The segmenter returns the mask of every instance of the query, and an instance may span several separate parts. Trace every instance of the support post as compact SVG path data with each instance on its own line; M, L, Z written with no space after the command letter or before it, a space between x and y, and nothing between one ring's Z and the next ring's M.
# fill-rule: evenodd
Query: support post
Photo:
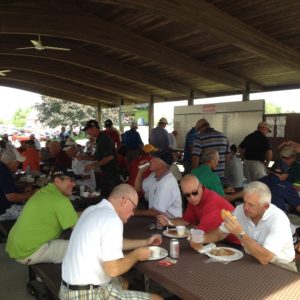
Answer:
M150 132L151 130L154 126L154 97L155 96L151 95L149 105L148 117L149 123L149 135L150 137Z
M242 101L249 101L250 99L250 83L248 82L246 82L244 90L243 89L243 94Z
M188 106L190 106L194 105L194 90L190 90L190 94L188 100Z

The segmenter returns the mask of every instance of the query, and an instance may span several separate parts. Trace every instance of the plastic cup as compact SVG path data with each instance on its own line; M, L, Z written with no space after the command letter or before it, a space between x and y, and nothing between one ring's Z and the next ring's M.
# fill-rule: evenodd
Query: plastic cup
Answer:
M195 229L191 229L190 231L191 235L191 239L193 243L197 243L198 244L203 243L204 237L204 232L203 230Z
M178 235L181 236L185 235L186 231L186 226L180 225L181 226L176 226L176 230Z
M151 257L152 256L154 258L159 258L160 256L160 247L156 246L153 246L149 247L152 253Z

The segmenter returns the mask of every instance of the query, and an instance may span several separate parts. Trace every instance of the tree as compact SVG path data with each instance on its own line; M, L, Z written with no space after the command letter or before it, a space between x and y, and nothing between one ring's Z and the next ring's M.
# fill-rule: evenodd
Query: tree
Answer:
M23 109L19 108L20 109L17 109L12 117L12 123L18 128L24 127L26 123L26 120L28 116L32 109L30 108Z
M265 105L265 114L277 114L282 113L282 107L270 102L266 102Z
M60 126L69 126L72 133L72 128L76 126L81 126L85 125L86 121L90 119L95 119L96 113L96 108L89 106L59 99L46 96L42 96L42 102L34 106L38 112L38 118L41 123L52 128Z

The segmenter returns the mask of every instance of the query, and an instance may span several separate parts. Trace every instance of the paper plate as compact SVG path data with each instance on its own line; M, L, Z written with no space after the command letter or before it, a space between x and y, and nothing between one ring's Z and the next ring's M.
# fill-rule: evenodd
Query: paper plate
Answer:
M233 261L241 259L243 257L243 253L241 251L234 248L226 247L215 247L217 248L209 249L211 250L205 252L206 255L216 260L225 261ZM229 250L233 252L233 254L231 255L227 255L221 256L212 254L211 252L213 251L217 251L220 250Z
M187 238L188 236L187 231L186 234L182 235L178 235L176 229L171 228L173 229L168 229L167 231L167 229L162 232L163 235L170 238Z

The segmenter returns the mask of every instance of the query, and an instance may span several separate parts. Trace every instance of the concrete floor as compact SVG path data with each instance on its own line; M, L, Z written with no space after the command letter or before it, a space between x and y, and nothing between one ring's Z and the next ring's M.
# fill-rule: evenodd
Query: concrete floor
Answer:
M0 300L32 300L36 299L36 298L28 294L26 290L26 285L29 279L28 274L28 267L22 265L10 259L5 251L5 243L0 243Z

